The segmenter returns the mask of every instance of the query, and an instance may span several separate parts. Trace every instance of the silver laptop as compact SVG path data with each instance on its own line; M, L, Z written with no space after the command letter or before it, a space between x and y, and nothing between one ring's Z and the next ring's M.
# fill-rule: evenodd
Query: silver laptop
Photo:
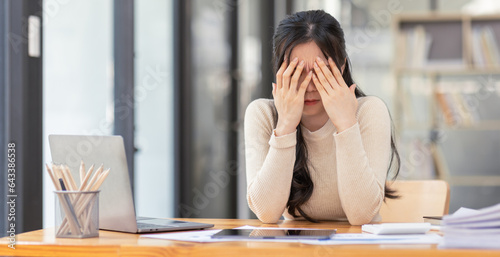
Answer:
M86 164L87 170L93 163L96 169L103 163L104 169L111 168L110 173L100 188L99 203L99 225L100 229L134 233L140 233L197 229L213 227L213 224L198 223L156 218L136 217L129 176L123 140L122 136L99 136L77 135L49 135L49 142L53 164L65 164L69 166L75 178L79 177L78 173L81 160Z

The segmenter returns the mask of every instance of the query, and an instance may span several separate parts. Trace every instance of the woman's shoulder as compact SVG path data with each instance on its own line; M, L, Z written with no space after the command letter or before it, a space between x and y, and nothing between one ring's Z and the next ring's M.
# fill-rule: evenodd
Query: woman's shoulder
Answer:
M380 98L376 96L366 96L358 98L358 109L377 109L386 110L388 109L387 106L384 101Z
M254 100L247 106L245 116L250 115L261 115L270 116L274 115L275 109L274 104L274 100L270 99L261 98Z
M267 99L261 98L253 101L247 106L245 114L245 122L249 121L263 123L272 125L276 116L275 112L276 112L274 105L274 101L271 99Z
M363 96L365 97L358 98L358 114L359 116L363 116L367 114L370 114L370 116L377 115L384 115L382 116L388 115L389 111L387 106L385 102L380 98L376 96Z

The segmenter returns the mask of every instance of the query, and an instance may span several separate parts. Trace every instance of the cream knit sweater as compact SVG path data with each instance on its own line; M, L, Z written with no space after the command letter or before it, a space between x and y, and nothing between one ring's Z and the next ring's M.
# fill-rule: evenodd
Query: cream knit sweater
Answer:
M312 218L322 220L348 220L351 225L359 225L380 220L379 210L384 198L384 188L391 155L391 120L386 105L377 97L370 96L358 98L357 124L338 134L334 125L329 121L319 130L312 132L301 126L302 132L307 145L310 175L314 185L312 196L301 208ZM248 106L245 115L245 143L247 186L247 200L250 208L263 223L276 223L283 214L286 219L294 219L288 212L286 204L289 197L295 158L296 132L278 137L274 135L274 115L273 99L257 99Z

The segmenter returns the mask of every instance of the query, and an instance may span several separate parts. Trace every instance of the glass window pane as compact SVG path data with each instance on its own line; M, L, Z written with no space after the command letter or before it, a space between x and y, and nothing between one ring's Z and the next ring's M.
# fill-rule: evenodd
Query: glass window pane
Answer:
M86 0L84 1L45 1L43 17L43 57L44 110L43 115L44 163L50 163L51 159L48 141L48 134L111 134L113 126L113 94L112 7L112 0ZM54 226L54 208L53 185L44 168L44 227Z
M162 217L173 217L174 188L173 119L173 78L172 74L173 64L173 11L173 1L154 0L135 1L135 81L135 143L138 150L135 155L135 202L137 214L141 216Z

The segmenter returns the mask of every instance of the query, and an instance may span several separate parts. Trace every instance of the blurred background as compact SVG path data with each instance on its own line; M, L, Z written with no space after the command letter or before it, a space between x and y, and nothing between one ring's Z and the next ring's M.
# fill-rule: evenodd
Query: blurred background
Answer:
M120 135L124 136L137 215L158 217L255 218L247 206L243 130L244 109L254 98L271 98L272 66L272 36L275 26L287 15L301 10L322 9L338 19L344 30L355 82L364 92L382 98L391 111L403 164L398 179L445 179L450 183L451 193L450 213L461 207L480 208L497 203L500 192L500 90L498 84L500 65L497 43L500 39L500 4L493 0L155 0L0 0L0 79L1 83L0 166L7 167L6 144L16 142L17 233L54 225L53 186L42 167L51 160L48 144L48 134L67 134ZM8 207L0 207L0 231L6 231ZM2 172L0 187L2 200L7 198L7 174Z

